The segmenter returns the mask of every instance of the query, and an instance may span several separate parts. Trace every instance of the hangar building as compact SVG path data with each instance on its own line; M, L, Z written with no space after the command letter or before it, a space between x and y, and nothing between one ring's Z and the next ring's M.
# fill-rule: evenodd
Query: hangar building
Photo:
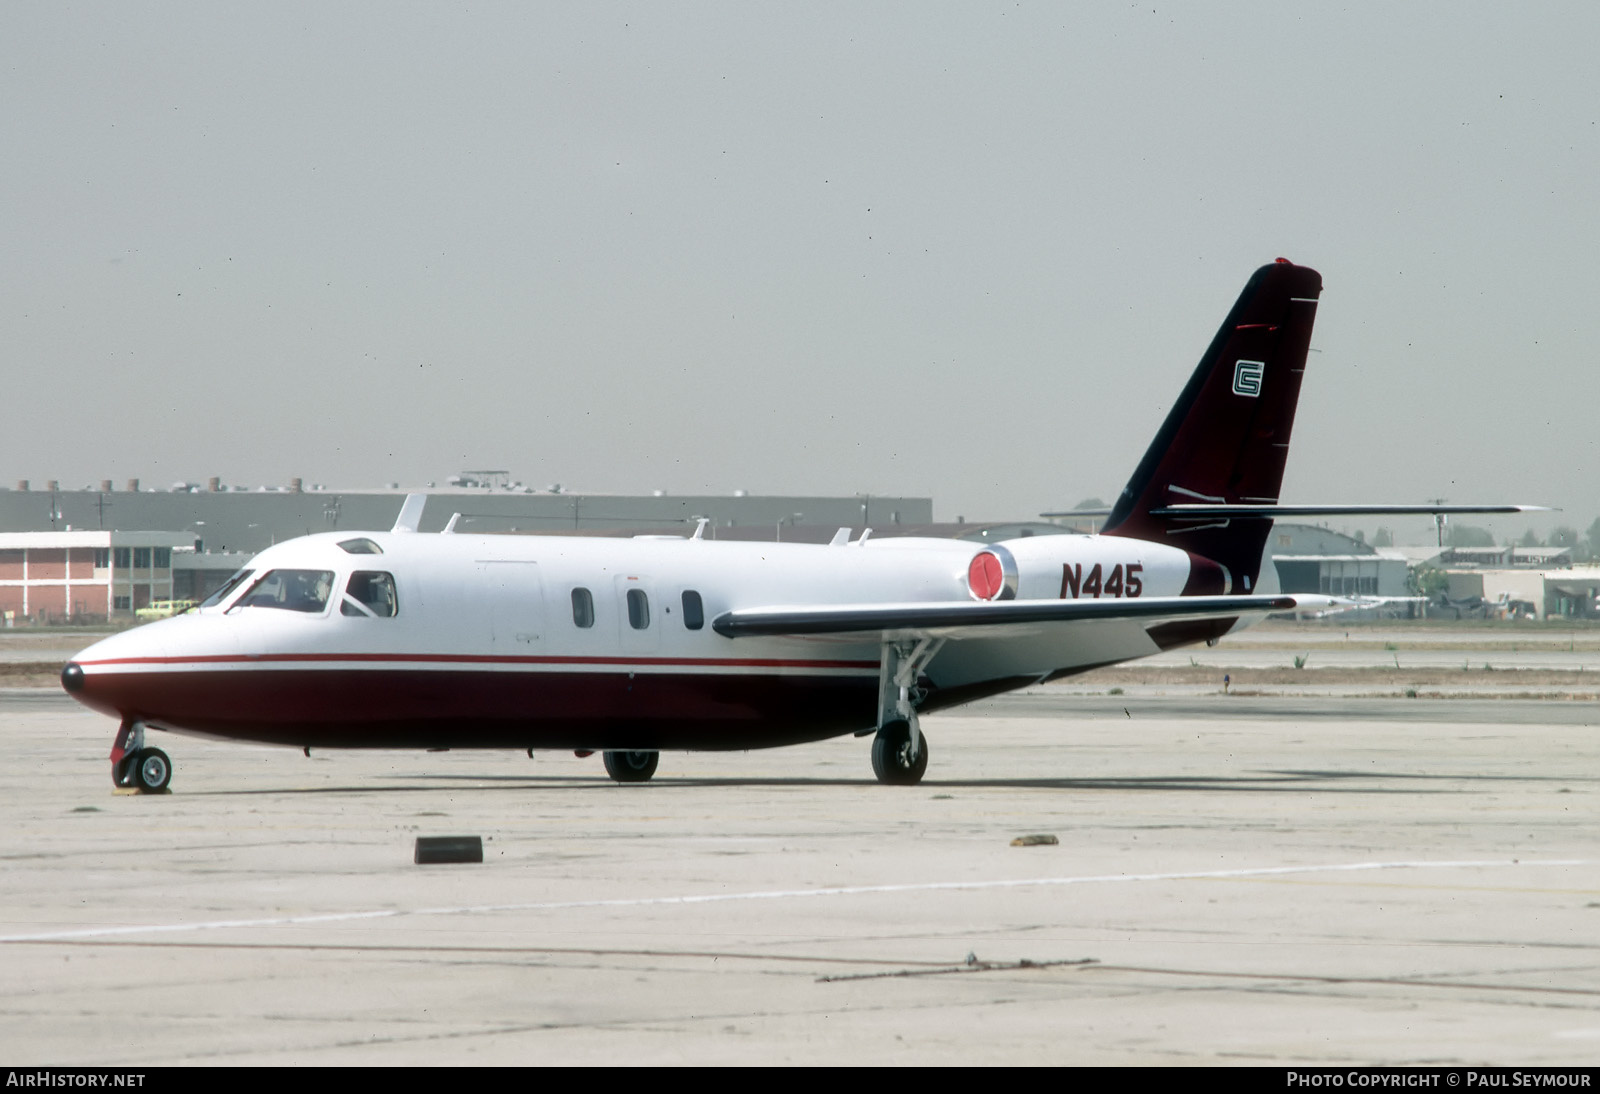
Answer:
M33 490L23 481L13 490L0 490L0 532L54 532L69 529L184 532L199 551L257 552L281 540L323 531L388 529L394 522L407 491L398 488L348 490L300 489L298 480L286 488L227 489L213 478L208 486L156 491L138 489L138 480L130 480L128 490L113 491L108 480L97 490ZM495 485L421 490L430 497L420 530L439 532L456 512L460 532L594 532L623 530L669 534L693 530L697 518L708 519L708 538L727 528L762 529L781 536L783 529L801 525L829 526L871 526L882 531L901 525L931 524L931 498L871 496L648 495L644 496L535 492Z
M141 490L136 479L119 492L104 480L98 490L31 489L27 481L0 493L0 609L7 623L123 619L156 600L205 598L252 555L280 541L318 532L387 529L393 525L407 492L397 488L350 490L302 489L298 480L283 488L226 489L214 478L205 489L178 483L172 490ZM932 525L932 499L899 496L611 495L532 491L507 485L502 472L463 474L444 489L428 489L421 531L437 532L457 513L460 532L548 534L687 534L705 518L708 538L828 541L839 527L873 527L877 534L901 534Z
M1356 538L1319 526L1278 522L1275 526L1268 545L1283 592L1319 593L1328 595L1402 597L1408 596L1406 555L1392 548L1375 548Z

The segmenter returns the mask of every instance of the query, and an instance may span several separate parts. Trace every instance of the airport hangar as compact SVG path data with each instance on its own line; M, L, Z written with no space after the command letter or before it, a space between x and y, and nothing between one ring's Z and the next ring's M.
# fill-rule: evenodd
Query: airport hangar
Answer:
M0 607L7 624L130 620L135 611L159 600L204 598L253 555L277 542L317 532L386 529L394 523L407 491L400 488L329 489L292 480L288 486L225 488L215 477L204 487L181 484L162 490L144 489L133 479L121 491L105 480L95 489L62 490L58 481L36 490L25 480L0 493ZM707 538L828 542L840 527L874 528L874 535L937 534L930 498L868 495L839 496L707 495L611 495L551 490L535 491L510 482L504 472L474 472L417 491L429 495L420 531L439 532L457 513L460 532L587 535L688 534L704 518Z

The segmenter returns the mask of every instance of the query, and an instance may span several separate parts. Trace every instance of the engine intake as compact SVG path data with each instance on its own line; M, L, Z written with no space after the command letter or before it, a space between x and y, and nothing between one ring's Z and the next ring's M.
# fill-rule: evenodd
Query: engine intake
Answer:
M1016 559L1010 551L1002 546L992 546L976 554L969 563L967 581L970 595L978 601L1010 600L1017 596L1020 578Z

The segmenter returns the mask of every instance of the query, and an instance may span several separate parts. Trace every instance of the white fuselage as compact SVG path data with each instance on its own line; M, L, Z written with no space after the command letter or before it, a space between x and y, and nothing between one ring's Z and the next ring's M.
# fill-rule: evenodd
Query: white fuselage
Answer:
M725 637L712 627L718 616L744 608L974 601L968 567L981 552L1002 550L1015 566L1014 599L1177 596L1191 579L1193 560L1182 550L1138 540L1096 536L1044 536L1013 540L993 548L965 541L893 539L832 546L658 538L625 539L396 533L325 533L277 545L250 561L250 575L215 604L108 638L80 654L80 700L110 714L170 730L307 745L394 747L751 748L873 729L877 712L881 636ZM1165 641L1138 619L1119 619L1043 627L1015 626L948 640L922 673L930 710L1053 676L1146 655L1204 634ZM272 574L291 575L325 598L319 608L261 605L260 581Z

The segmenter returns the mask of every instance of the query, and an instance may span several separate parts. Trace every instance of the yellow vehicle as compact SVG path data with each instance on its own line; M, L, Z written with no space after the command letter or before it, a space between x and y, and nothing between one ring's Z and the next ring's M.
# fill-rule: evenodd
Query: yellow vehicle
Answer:
M153 600L147 606L137 609L134 614L138 622L147 622L170 617L184 612L196 606L197 601L190 599Z

